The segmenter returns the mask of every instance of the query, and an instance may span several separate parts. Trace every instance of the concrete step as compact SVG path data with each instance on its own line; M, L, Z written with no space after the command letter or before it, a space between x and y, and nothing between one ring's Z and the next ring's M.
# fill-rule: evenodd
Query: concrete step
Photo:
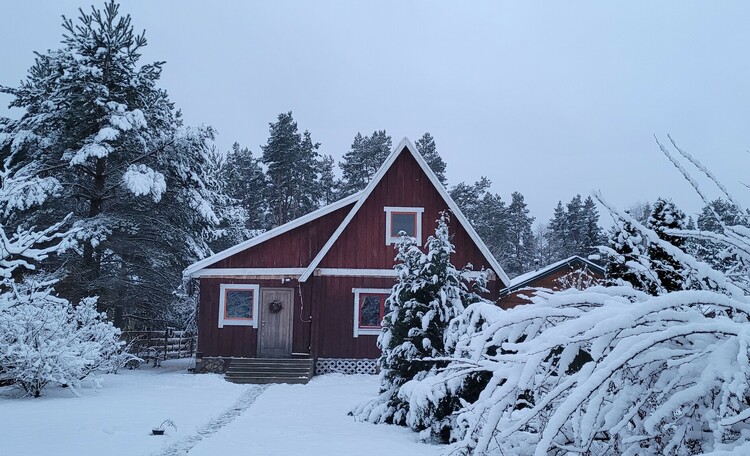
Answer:
M230 377L228 376L224 378L232 383L247 384L274 384L278 383L295 384L305 384L309 381L309 377L305 376L293 377L269 377L247 376L234 376Z
M313 369L313 360L309 358L233 358L225 376L226 380L236 383L307 383L312 375Z

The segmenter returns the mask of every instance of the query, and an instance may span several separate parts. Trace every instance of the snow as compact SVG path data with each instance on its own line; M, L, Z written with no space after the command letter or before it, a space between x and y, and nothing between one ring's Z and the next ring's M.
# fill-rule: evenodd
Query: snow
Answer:
M129 166L127 171L123 174L123 181L127 188L136 196L152 195L154 202L158 202L161 198L162 194L166 191L166 182L163 174L143 164L134 164Z
M187 454L191 456L224 454L284 455L293 454L324 455L335 454L358 455L405 454L417 456L439 454L444 447L418 443L418 435L405 428L355 422L347 413L354 405L376 395L379 384L376 376L346 376L338 374L315 377L306 385L239 385L227 382L220 375L210 374L195 375L186 371L188 360L167 361L162 368L143 367L101 377L102 388L96 389L90 384L79 391L80 398L63 388L49 388L41 399L19 398L20 390L10 387L0 388L0 428L3 436L2 453L41 456L72 454L79 456L98 455L106 451L107 456ZM167 427L165 436L152 436L149 431L167 418L175 422L177 430ZM244 400L251 404L235 418L230 414ZM256 394L261 395L251 403Z

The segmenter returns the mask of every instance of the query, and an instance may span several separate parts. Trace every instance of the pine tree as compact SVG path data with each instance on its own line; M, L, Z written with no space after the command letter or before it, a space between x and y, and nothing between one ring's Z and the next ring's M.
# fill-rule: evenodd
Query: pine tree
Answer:
M507 209L508 229L508 236L507 241L506 254L498 258L504 270L512 277L528 272L534 268L535 244L534 235L532 229L534 217L530 216L523 195L518 192L514 192L511 196L511 202Z
M14 97L11 105L25 111L18 121L2 121L6 147L18 150L21 163L41 163L44 175L56 178L62 185L59 197L48 200L41 208L20 217L45 226L71 212L78 246L54 260L66 275L56 288L64 296L73 301L98 294L100 308L114 311L116 323L123 324L122 315L132 317L129 321L165 322L176 304L173 292L181 283L181 271L190 263L211 253L206 241L218 220L214 207L221 200L214 177L208 174L213 131L210 127L186 128L165 91L157 87L164 62L139 65L140 54L147 43L144 34L134 34L130 16L119 14L119 5L109 1L102 10L81 11L77 21L63 17L64 36L61 49L39 55L19 88L0 87L0 91Z
M219 175L224 181L224 190L228 196L238 201L240 205L247 212L246 229L251 230L267 229L265 221L266 215L266 202L264 196L266 192L266 176L260 165L260 160L255 158L249 148L242 148L239 143L235 142L220 167Z
M437 151L434 139L427 131L415 144L417 150L422 156L435 174L443 186L447 186L447 180L445 176L445 173L447 165Z
M588 257L588 254L595 252L598 246L604 245L607 241L605 234L599 224L599 214L595 203L592 197L588 196L584 202L583 207L583 215L585 230L583 236L585 240L581 253L585 253L584 258Z
M459 183L450 190L450 194L453 199L492 253L497 258L503 258L507 253L507 244L509 228L508 209L505 203L499 194L494 194L489 191L492 183L489 179L483 176L474 184Z
M340 196L344 197L361 190L365 188L392 150L392 140L385 130L374 131L371 136L363 136L359 132L355 137L350 150L344 154L343 160L339 165L342 171L341 188Z
M560 200L549 223L548 236L548 241L554 261L558 261L576 255L586 258L599 246L606 242L606 238L599 224L599 213L593 200L590 196L584 201L580 195L576 195L565 206Z
M336 178L333 171L334 163L334 158L330 155L323 155L321 160L319 162L318 175L319 173L320 197L320 205L327 205L333 203L339 199L337 190L340 186L340 182Z
M297 125L292 116L292 112L278 114L277 122L269 124L270 135L266 145L262 146L263 153L261 161L267 166L267 184L265 197L269 206L271 225L278 226L312 211L318 207L321 198L318 172L320 168L318 151L319 143L314 143L309 132L299 133Z
M657 288L652 277L647 268L641 267L643 259L647 257L647 247L639 230L629 222L622 222L617 226L613 227L608 240L609 248L603 250L606 259L605 274L606 282L610 285L615 286L627 283L638 289L654 294Z

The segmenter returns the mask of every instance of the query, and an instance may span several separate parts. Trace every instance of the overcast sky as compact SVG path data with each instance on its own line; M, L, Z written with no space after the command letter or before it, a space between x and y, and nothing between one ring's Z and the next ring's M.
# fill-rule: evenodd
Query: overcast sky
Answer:
M448 167L448 182L474 181L486 174L507 201L512 191L521 191L537 219L548 220L557 201L598 190L617 207L670 195L686 212L697 212L701 205L694 193L660 153L652 135L671 134L685 148L707 164L746 203L750 194L739 182L747 182L750 161L749 2L487 2L219 1L124 1L120 11L131 14L137 30L145 29L149 43L141 61L166 60L162 84L190 124L208 123L220 131L216 143L225 150L236 140L258 154L268 135L268 125L281 112L292 110L301 130L308 129L323 151L339 159L349 148L355 133L386 129L396 144L404 135L415 141L426 131L431 132ZM76 16L78 6L90 6L91 1L0 1L0 85L16 86L33 62L33 52L58 47L61 38L60 15ZM5 110L10 98L0 94L0 115L18 117L21 112Z

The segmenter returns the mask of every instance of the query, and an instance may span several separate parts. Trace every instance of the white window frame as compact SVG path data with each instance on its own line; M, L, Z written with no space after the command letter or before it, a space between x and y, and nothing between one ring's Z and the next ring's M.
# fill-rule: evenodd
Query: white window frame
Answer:
M401 239L397 236L391 236L391 227L392 221L391 214L395 212L398 213L414 213L416 217L416 230L415 237L417 244L421 246L422 242L422 214L424 211L424 207L384 207L386 219L386 226L385 241L386 245L393 245Z
M353 335L354 339L362 335L378 335L382 332L380 328L359 328L359 310L360 294L383 294L390 295L392 289L368 288L353 288L352 291L354 294L354 312ZM384 312L385 314L385 307Z
M260 289L259 285L253 284L220 284L220 291L218 325L219 329L225 326L250 326L254 328L258 328L258 323L259 299ZM226 303L225 300L227 290L253 290L253 302L252 304L253 318L249 319L239 319L225 318Z

